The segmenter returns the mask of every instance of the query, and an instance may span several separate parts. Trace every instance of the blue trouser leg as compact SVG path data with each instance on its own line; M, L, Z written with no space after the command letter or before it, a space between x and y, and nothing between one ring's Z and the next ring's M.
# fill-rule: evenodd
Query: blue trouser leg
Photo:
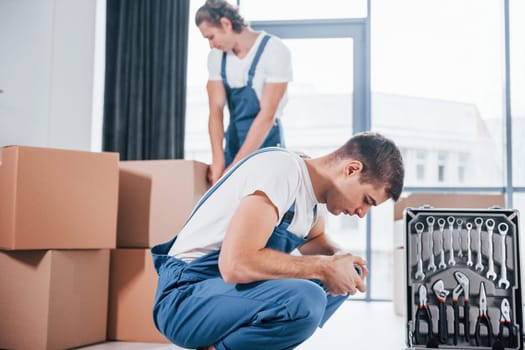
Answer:
M312 335L316 328L330 316L345 298L327 296L324 290L317 284L309 280L291 279L270 280L247 284L227 284L220 277L206 280L181 288L175 289L165 295L157 305L156 320L160 330L177 345L193 348L214 344L218 350L253 349L292 349Z

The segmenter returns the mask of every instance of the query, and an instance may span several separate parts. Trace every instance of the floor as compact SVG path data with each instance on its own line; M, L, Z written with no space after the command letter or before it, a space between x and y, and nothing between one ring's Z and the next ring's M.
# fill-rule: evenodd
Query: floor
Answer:
M325 325L323 329L318 329L310 339L296 349L300 350L343 349L405 349L405 334L404 317L395 315L393 304L389 302L378 302L368 303L360 301L349 301L344 304ZM84 350L179 350L184 349L173 345L144 343L110 342L80 348Z

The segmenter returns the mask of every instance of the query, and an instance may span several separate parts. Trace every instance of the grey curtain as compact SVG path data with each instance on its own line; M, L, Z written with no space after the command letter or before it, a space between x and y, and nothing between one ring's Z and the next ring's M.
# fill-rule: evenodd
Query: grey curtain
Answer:
M119 152L121 160L166 159L183 158L186 98L186 79L189 9L189 0L107 0L106 68L103 135L103 150Z

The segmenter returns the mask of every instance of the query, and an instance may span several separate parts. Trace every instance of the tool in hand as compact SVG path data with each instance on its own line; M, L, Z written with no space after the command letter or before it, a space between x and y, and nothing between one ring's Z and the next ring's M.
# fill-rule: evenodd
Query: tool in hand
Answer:
M469 266L473 266L472 256L471 247L471 231L473 227L472 223L468 222L466 225L467 231L467 261L466 265Z
M477 230L477 237L478 241L477 248L478 248L477 253L477 262L475 266L475 270L479 272L483 271L484 267L482 263L482 253L481 236L483 221L484 220L480 217L476 217L474 222L476 226Z
M457 219L456 222L458 226L457 227L458 236L459 248L458 257L463 257L463 246L462 241L463 241L461 233L462 233L462 228L463 220L461 219Z
M448 263L451 267L456 265L456 263L454 255L453 239L454 231L454 226L455 218L452 216L447 217L447 219L449 226L450 238L450 242L449 259Z
M512 322L510 316L510 304L507 298L504 298L501 303L500 310L499 331L498 338L503 345L510 348L515 346L514 340L516 334L515 330L515 326Z
M469 280L465 274L459 271L455 271L454 276L459 284L452 290L452 298L454 314L454 345L458 345L459 327L460 322L459 309L459 296L463 294L463 319L464 336L467 343L469 342L470 336L470 329L469 314L470 310L469 291Z
M446 306L446 298L450 292L444 288L444 284L443 280L439 280L434 283L432 288L436 297L438 301L439 316L438 323L438 331L439 339L442 344L446 344L448 336L448 328Z
M417 234L416 250L417 268L415 275L415 279L418 280L422 280L425 278L425 274L423 272L422 246L422 235L424 228L424 224L420 222L415 223L415 227Z
M481 331L481 326L484 325L487 329L488 346L492 346L492 337L493 333L492 328L491 321L487 311L487 300L485 286L484 282L481 282L480 286L479 307L479 315L476 322L475 331L475 335L476 345L480 346L482 342Z
M433 216L427 216L426 221L428 226L429 238L429 246L430 258L427 270L431 272L436 271L436 266L434 262L434 251L433 244L434 246L433 235L435 219Z
M497 226L502 239L501 244L501 271L500 278L498 282L498 287L508 289L510 285L510 283L507 278L506 254L506 237L508 230L508 225L505 223L501 223Z
M427 344L432 337L432 318L427 302L427 291L426 287L422 284L420 286L418 291L419 297L418 309L417 309L415 317L415 336L416 344ZM426 323L427 334L424 338L421 333L421 323Z
M495 225L495 221L492 219L488 219L486 222L487 229L488 233L488 270L486 276L489 280L496 280L497 276L495 272L494 266L493 249L493 233Z
M363 276L363 270L361 266L356 264L355 263L354 268L355 270L359 276L360 277L362 278Z
M441 240L440 259L440 261L438 267L441 269L446 269L445 258L445 237L444 235L445 221L443 218L439 218L441 219L438 219L438 225L440 230Z

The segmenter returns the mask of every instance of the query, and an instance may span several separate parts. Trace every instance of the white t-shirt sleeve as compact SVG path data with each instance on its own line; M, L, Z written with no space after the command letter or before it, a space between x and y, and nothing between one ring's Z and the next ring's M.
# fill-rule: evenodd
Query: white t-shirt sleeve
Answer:
M254 166L260 170L250 176L245 177L245 181L241 195L243 197L252 194L257 191L264 192L270 200L277 208L280 221L293 202L295 198L300 181L300 170L297 163L287 154L282 154L271 152L266 154L262 154L249 166Z
M271 37L263 53L265 56L265 62L264 66L265 74L265 81L269 83L274 83L291 82L293 79L293 75L291 53L289 49L282 41L282 40L276 37Z
M208 55L208 75L209 73L208 79L211 80L222 80L221 75L221 65L223 53L223 51L216 49L211 49Z

